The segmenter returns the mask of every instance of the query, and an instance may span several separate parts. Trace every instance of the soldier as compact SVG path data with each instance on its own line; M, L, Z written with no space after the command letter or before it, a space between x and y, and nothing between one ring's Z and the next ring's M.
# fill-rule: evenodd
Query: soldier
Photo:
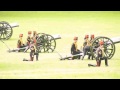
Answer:
M74 37L74 42L71 47L71 54L74 55L82 53L78 48L77 43L78 37ZM73 60L77 58L80 59L81 56L79 55L77 56L75 56L72 58Z
M90 52L90 44L91 44L89 40L89 35L85 35L84 41L85 40L83 44L83 52L82 61L84 59L85 55L89 54L87 53ZM88 60L89 58L91 56L88 56Z
M105 42L101 41L99 43L100 46L97 48L96 53L96 59L97 65L89 64L88 65L88 66L99 67L100 67L101 63L101 60L105 60L105 65L108 66L108 60L106 56L105 57L104 46L103 48L104 43Z
M85 35L83 46L84 48L86 46L88 41L89 41L88 38L89 40L89 35Z
M33 31L33 38L35 46L36 46L37 38L38 38L37 33L36 31Z
M31 46L30 50L31 48L30 57L30 61L33 61L35 52L35 48L36 47L32 46Z
M27 43L27 45L28 47L31 41L31 36L32 32L30 31L28 31Z
M31 49L30 56L30 60L28 60L24 58L23 61L33 61L34 59L34 55L36 55L36 61L38 61L39 54L35 47L34 42L35 41L31 41L30 44L30 51Z
M23 44L23 39L22 41L23 34L20 34L19 37L19 39L17 43L17 48L22 48L26 46ZM20 52L20 50L17 51Z
M28 48L29 50L31 46L35 46L36 49L36 42L33 37L30 37L29 41L30 41L25 50L24 49L24 53L27 52Z
M39 52L38 51L36 48L36 45L33 38L31 41L31 44L30 48L33 47L34 47L35 50L34 55L36 55L36 61L38 61Z
M30 60L24 58L23 61L33 61L34 59L35 50L34 46L31 46L30 51L31 49L30 56Z
M92 42L93 41L95 37L94 38L94 34L92 34L90 38L90 42Z
M23 45L23 39L22 41L23 34L20 34L19 37L17 44L17 48L21 48Z
M32 36L31 38L31 36L32 32L30 31L28 31L28 35L27 39L26 48L24 51L24 53L27 52L28 48L29 49Z
M21 34L20 33L19 38L17 42L17 48L12 50L9 50L9 52L20 52L20 51L25 49L25 45L23 43L23 39L22 41L23 34Z
M36 42L37 36L37 32L35 31L33 31L33 38Z
M94 34L93 33L90 37L90 49L91 47L92 41L93 41L95 37L94 38ZM91 56L92 59L93 61L93 57L90 53L88 56L88 58L89 60Z

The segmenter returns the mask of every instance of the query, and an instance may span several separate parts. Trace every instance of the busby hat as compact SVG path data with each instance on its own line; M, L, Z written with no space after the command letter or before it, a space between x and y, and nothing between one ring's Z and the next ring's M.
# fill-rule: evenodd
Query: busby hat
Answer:
M23 34L20 34L19 37L23 37Z
M74 37L74 40L78 40L78 37Z
M28 30L28 34L31 34L33 32L29 31Z
M89 35L85 35L85 38L89 38Z
M105 43L102 41L100 41L99 44L102 45Z
M94 34L93 35L92 33L91 38L94 38Z

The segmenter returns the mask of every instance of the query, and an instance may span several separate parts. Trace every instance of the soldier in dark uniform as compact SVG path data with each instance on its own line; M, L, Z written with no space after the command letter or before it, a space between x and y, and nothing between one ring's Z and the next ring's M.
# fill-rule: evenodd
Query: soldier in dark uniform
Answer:
M30 44L30 51L31 49L30 56L30 60L24 59L22 60L25 61L33 61L34 59L34 55L36 55L36 61L38 61L39 54L35 47L34 42L35 41L31 41Z
M27 39L26 48L24 51L24 53L27 52L28 49L30 49L30 46L32 38L31 36L32 32L30 31L28 31L28 35Z
M33 61L34 60L35 48L36 47L32 46L31 46L30 50L31 48L30 57L30 61Z
M101 63L101 60L105 60L105 66L108 66L108 60L106 56L105 55L104 48L103 47L104 43L105 42L101 41L99 43L100 46L97 48L96 53L96 59L97 65L89 64L88 65L88 66L99 67L100 67Z
M33 36L32 38L34 43L35 47L37 47L37 44L36 43L37 43L37 38L38 38L37 32L36 31L33 31ZM38 52L38 51L35 51ZM36 50L38 50L36 49Z
M77 43L78 37L74 37L74 42L71 47L71 54L74 55L82 53L78 48ZM72 57L73 60L77 58L80 59L81 56L80 55Z

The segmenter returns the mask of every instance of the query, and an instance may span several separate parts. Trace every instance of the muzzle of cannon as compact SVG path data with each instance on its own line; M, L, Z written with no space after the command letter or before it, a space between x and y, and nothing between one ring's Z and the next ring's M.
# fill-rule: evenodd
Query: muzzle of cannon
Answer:
M98 36L100 37L96 37L92 42L91 49L90 48L91 53L94 57L95 59L96 55L95 54L96 50L99 46L99 41L102 41L100 40L104 41L104 51L107 58L110 59L114 56L116 48L115 49L115 44L120 43L120 37L110 38L102 36Z
M9 24L9 23L5 21L1 21L0 24L0 39L5 40L6 40L10 39L13 33L13 29L14 27L18 27L19 25L16 23Z

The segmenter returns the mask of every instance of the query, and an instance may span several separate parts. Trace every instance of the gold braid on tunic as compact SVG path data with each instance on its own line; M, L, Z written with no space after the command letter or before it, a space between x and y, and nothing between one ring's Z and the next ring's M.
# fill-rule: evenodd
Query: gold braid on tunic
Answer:
M77 43L73 43L75 44L76 52L78 50L77 47Z

